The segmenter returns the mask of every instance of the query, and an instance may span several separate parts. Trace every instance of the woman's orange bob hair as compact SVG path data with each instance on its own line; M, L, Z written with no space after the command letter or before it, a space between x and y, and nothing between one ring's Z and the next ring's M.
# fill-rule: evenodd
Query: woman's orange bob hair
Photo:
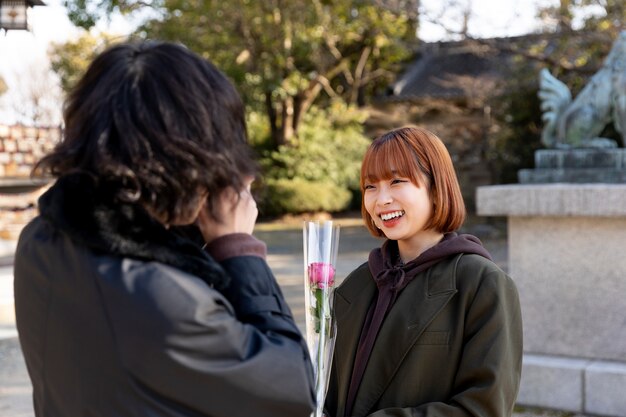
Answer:
M455 231L463 224L466 214L465 206L456 174L449 154L443 142L434 134L424 129L415 127L404 127L386 133L374 140L366 152L362 163L360 181L361 190L364 196L366 183L371 183L396 177L403 177L408 178L417 186L426 186L429 190L429 195L433 205L433 215L425 227L443 233ZM361 212L366 226L372 235L383 238L383 232L375 226L373 220L365 208L362 197Z

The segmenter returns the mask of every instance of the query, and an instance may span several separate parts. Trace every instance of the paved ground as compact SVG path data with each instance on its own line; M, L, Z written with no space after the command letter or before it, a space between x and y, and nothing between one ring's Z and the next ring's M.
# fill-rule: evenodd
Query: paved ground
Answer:
M274 230L270 227L262 227L255 234L267 243L269 254L268 261L274 271L297 320L298 324L303 328L304 318L303 295L303 280L302 233L300 229L283 230ZM0 417L33 417L31 398L31 388L13 323L0 324ZM363 227L345 226L341 231L337 276L341 279L351 270L366 260L369 250L379 245L380 241L370 236ZM507 246L506 239L494 228L488 227L480 229L469 230L481 236L485 245L499 265L506 269ZM11 295L6 293L12 288L11 261L10 253L3 257L1 250L7 246L0 243L0 304L10 299ZM539 410L523 410L519 409L513 417L585 417L568 413ZM7 247L12 247L10 242Z

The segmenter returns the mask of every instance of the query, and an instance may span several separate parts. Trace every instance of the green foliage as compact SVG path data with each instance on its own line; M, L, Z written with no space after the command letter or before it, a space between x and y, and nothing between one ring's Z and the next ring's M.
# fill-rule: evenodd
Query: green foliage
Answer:
M391 69L409 54L401 40L409 26L406 18L402 13L395 14L383 10L369 2L337 1L325 3L307 0L268 0L264 1L238 0L227 2L213 2L178 0L163 0L161 18L148 21L142 29L150 37L180 41L213 61L239 84L249 104L262 108L267 93L275 100L296 95L305 90L316 77L323 76L332 83L336 93L348 99L354 86L354 70L366 47L371 58L364 61L367 75L378 69Z
M246 113L247 130L249 138L248 143L259 152L263 152L268 150L268 144L271 133L268 121L261 112L251 110Z
M492 98L491 105L495 127L491 132L486 154L494 179L497 183L506 183L517 182L517 173L520 168L534 168L534 152L542 147L540 137L543 126L539 100L537 96L537 81L539 69L545 67L568 86L575 97L601 66L620 30L626 15L626 4L621 0L606 0L602 5L605 11L595 14L583 13L582 27L580 32L572 31L571 25L574 12L592 3L598 5L595 0L569 0L560 2L559 6L542 8L542 17L548 17L556 23L557 36L542 38L528 48L527 53L536 60L520 59L501 96ZM609 125L602 134L603 137L618 138L613 126Z
M578 7L591 6L600 6L604 8L604 13L594 14L587 14L584 19L583 30L594 31L611 31L615 37L622 28L623 30L623 22L626 21L626 3L622 0L603 0L601 3L596 0L572 0Z
M497 128L492 132L486 154L486 158L490 166L494 180L498 183L518 183L517 173L521 168L534 168L534 152L542 147L540 134L542 123L540 119L541 113L539 107L539 101L536 88L528 88L529 84L524 82L525 76L520 69L518 77L513 77L509 83L509 93L494 98L494 117Z
M360 161L369 143L368 139L363 136L361 123L366 116L365 112L350 108L341 103L337 102L327 109L312 109L307 116L300 130L298 138L289 146L281 146L278 150L267 153L263 161L265 175L271 178L301 178L311 181L328 181L348 189L355 190L359 189L359 179Z
M108 19L113 12L118 12L122 14L128 14L139 9L149 6L156 7L158 2L149 0L142 1L130 0L99 0L95 1L87 0L64 0L63 5L67 10L70 21L78 27L88 30L92 28L102 19Z
M363 104L372 93L386 87L399 70L399 64L412 54L407 41L415 41L415 18L409 18L406 12L400 9L394 11L372 1L335 0L266 0L262 1L244 0L219 1L183 0L157 0L137 3L130 0L67 0L71 20L86 27L101 15L100 10L106 15L112 11L129 12L138 4L150 5L156 13L149 16L139 31L139 36L181 42L204 57L210 59L234 81L250 109L266 114L271 131L273 148L288 143L293 136L297 136L301 119L312 105L326 105L330 99L340 99L349 104Z
M347 206L351 199L351 193L346 189L330 182L315 182L300 178L295 178L291 179L271 179L266 182L266 195L263 199L260 209L260 215L279 215L287 213L291 213L295 214L299 213L324 211L331 212L341 211Z
M623 23L626 18L626 3L622 0L605 0L601 2L594 0L561 0L558 6L551 6L540 8L539 13L544 20L555 22L555 29L559 37L549 43L545 42L541 45L537 45L538 51L551 59L546 60L553 74L570 86L574 93L585 85L587 80L600 66L623 27ZM579 26L575 32L572 27L573 17L577 13L580 17Z
M262 204L265 213L275 214L283 210L296 213L314 211L338 211L346 209L352 200L353 193L358 193L359 185L360 162L365 151L370 142L363 134L361 125L368 114L339 102L335 102L326 109L313 108L304 119L298 138L289 146L281 146L277 151L265 150L261 161L264 177L268 183L267 201Z
M97 54L101 52L107 47L115 43L124 40L106 34L95 36L85 31L83 35L71 41L64 43L52 44L49 53L52 68L60 78L63 91L68 92L84 73L91 62Z

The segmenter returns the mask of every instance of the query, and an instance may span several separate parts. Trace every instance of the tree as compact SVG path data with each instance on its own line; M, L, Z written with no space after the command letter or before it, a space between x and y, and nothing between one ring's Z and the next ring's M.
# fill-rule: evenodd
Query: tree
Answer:
M98 53L113 43L123 39L106 34L94 35L86 31L84 34L73 40L63 43L53 43L50 48L48 53L53 71L59 76L62 88L64 92L68 92L86 70L88 66Z
M444 0L446 1L433 2L428 9L423 7L420 11L420 19L424 21L437 26L444 30L447 36L459 39L463 39L470 38L469 31L469 26L472 16L472 0Z
M551 42L545 42L534 45L532 49L523 52L524 56L540 62L550 69L553 74L566 83L575 95L586 84L591 76L599 69L622 28L623 22L626 18L626 4L621 0L560 0L558 6L541 8L538 15L544 23L546 32L555 32L556 35Z
M35 126L58 126L61 122L62 96L59 86L59 83L54 74L46 64L40 62L31 64L27 69L15 77L16 82L15 87L15 98L13 102L13 109L22 123Z
M384 88L396 73L400 62L409 57L412 48L406 43L415 39L416 18L399 9L394 1L308 0L235 0L226 2L190 0L161 0L156 8L159 16L147 20L138 31L141 36L182 42L193 50L210 59L230 76L239 87L248 105L254 110L264 112L270 127L272 149L288 144L297 133L304 115L315 103L324 104L330 99L339 99L350 105L363 105L371 94ZM87 18L90 2L83 0L69 0L70 10L81 10L73 19L75 23L87 26L97 17ZM129 11L136 2L117 0L105 0L107 10Z
M547 67L569 86L574 96L588 83L590 78L602 64L621 28L621 23L626 17L626 5L620 0L595 1L591 0L561 0L557 6L541 9L539 15L545 24L546 36L537 37L535 41L519 47L510 43L505 51L517 53L520 58L503 90L504 94L492 98L494 130L490 136L487 151L487 159L498 182L515 182L517 169L533 166L533 152L541 147L540 136L542 128L540 104L537 95L537 80L539 68ZM609 126L600 136L618 139L613 126ZM591 14L586 8L592 4L601 7L598 12ZM575 26L575 16L582 16ZM483 41L486 43L496 47L493 42Z

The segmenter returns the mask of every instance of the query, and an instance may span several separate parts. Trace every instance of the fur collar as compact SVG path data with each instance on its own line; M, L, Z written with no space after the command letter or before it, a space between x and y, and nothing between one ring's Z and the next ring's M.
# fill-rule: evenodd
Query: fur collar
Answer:
M204 252L199 244L183 234L165 227L154 219L139 205L120 201L114 198L111 192L99 184L94 177L85 173L74 173L60 177L56 182L39 200L39 209L42 217L77 243L98 252L120 256L164 263L199 277L216 289L224 289L228 284L229 278L217 262Z

